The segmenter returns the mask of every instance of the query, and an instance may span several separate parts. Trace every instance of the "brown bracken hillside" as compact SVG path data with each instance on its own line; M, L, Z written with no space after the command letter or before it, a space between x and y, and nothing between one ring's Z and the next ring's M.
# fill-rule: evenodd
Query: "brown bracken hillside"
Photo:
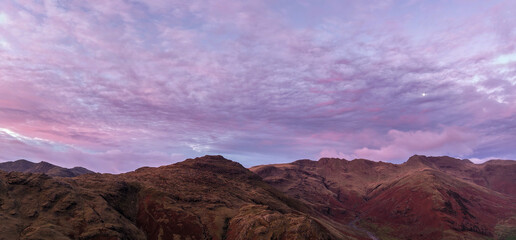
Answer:
M302 160L287 164L278 164L253 167L251 170L261 176L265 181L284 193L304 203L333 222L353 225L369 231L379 239L514 239L516 235L516 161L495 160L480 164L474 164L468 160L462 160L449 157L429 157L415 155L403 164L395 164L358 159L351 161L332 158L323 158L318 161Z
M480 164L449 157L428 157L415 155L402 165L358 159L351 161L325 157L319 161L301 160L291 163L258 166L248 169L221 156L205 156L158 168L145 167L119 175L91 173L74 177L54 175L49 177L49 169L60 169L44 164L37 168L40 173L34 173L19 165L10 165L10 171L0 171L0 239L94 239L98 240L125 239L221 239L424 239L514 239L516 235L516 161L495 160Z
M88 174L73 178L50 177L42 174L11 172L0 172L0 239L94 239L98 240L115 239L290 239L367 239L363 233L352 228L336 229L326 220L313 217L310 208L301 202L288 197L261 180L259 176L238 164L219 156L205 156L175 164L156 168L145 167L129 173L117 175L107 174Z

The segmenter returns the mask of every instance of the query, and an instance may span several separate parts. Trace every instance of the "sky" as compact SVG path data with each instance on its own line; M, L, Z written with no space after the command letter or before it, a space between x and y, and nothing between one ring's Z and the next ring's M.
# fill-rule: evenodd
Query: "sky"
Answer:
M34 162L45 161L66 167L81 166L97 171L115 173L130 171L143 166L158 166L208 154L219 154L248 166L324 157L360 158L397 163L405 162L413 154L444 155L470 159L478 163L491 159L516 159L516 1L467 0L370 0L317 0L223 0L211 1L189 0L1 0L0 5L0 162L25 158Z

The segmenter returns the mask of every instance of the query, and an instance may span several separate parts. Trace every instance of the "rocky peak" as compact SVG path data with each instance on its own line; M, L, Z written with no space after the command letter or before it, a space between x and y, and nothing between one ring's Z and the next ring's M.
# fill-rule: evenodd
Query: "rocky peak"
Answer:
M414 155L412 156L408 159L406 163L424 163L428 162L428 160L426 156L422 155Z
M204 171L208 171L219 174L228 174L232 175L245 174L243 175L253 174L249 170L244 167L239 163L229 160L220 155L206 155L206 156L190 159L186 159L185 161L172 165L174 166L190 168L195 168L193 169Z
M31 162L25 159L20 159L15 161L12 163L23 164L33 164L33 162Z
M335 158L322 158L317 162L319 166L327 167L332 168L344 165L349 163L349 161L345 159Z
M314 161L309 159L301 159L293 162L292 165L299 166L300 168L309 167L313 167L317 165L318 163L318 161Z
M220 155L206 155L202 157L200 157L187 159L181 163L189 165L199 165L197 164L206 165L225 165L235 167L239 167L237 166L244 168L238 163L230 160Z
M24 159L19 159L21 160L12 161L8 162L0 163L0 169L8 172L13 171L17 171L21 172L25 169L32 167L35 163L28 161Z
M446 156L439 156L433 157L435 156L414 155L408 159L408 160L405 164L409 166L425 166L438 169L451 169L460 168L466 165L473 164L472 162L466 159L464 160L459 159Z
M54 168L61 168L57 166L47 162L43 161L40 162L33 165L34 172L39 172L44 173Z
M361 159L361 158L359 159L355 159L349 162L351 163L360 164L369 165L373 165L377 163L377 162L366 159Z

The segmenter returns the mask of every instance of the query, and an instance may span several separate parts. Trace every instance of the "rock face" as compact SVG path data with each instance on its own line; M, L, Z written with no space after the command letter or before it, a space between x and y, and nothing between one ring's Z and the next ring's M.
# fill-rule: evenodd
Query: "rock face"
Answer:
M358 159L351 161L332 158L323 158L318 161L302 160L287 164L264 165L251 168L251 170L261 176L265 181L288 195L301 201L336 224L348 224L371 232L380 239L508 239L516 236L516 161L490 161L483 164L474 164L468 160L463 160L447 157L428 157L415 155L403 164L394 164Z
M289 197L262 181L260 177L236 163L219 156L205 156L175 164L156 168L145 167L132 172L117 175L107 174L87 174L72 178L54 178L43 174L12 172L0 172L0 239L189 239L368 239L364 234L348 226L337 230L328 219L321 218L305 204Z
M73 177L78 176L84 174L95 173L87 169L80 167L76 167L68 169L64 168L45 162L35 163L25 160L16 160L18 161L0 163L0 169L7 172L11 172L16 171L14 172L37 173L43 173L50 176L67 177Z

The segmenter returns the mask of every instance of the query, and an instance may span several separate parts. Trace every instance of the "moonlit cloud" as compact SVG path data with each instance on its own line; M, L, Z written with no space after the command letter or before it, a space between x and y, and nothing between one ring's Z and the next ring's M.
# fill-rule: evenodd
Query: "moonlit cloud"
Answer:
M513 142L516 142L516 15L512 12L516 5L513 1L370 1L243 1L233 0L211 1L150 0L124 1L26 1L9 0L0 2L0 139L0 160L30 159L35 161L44 160L66 166L81 165L99 171L122 172L146 165L155 166L205 154L222 154L247 166L326 156L351 158L357 157L396 162L404 161L412 154L448 155L481 160L489 157L516 159Z

